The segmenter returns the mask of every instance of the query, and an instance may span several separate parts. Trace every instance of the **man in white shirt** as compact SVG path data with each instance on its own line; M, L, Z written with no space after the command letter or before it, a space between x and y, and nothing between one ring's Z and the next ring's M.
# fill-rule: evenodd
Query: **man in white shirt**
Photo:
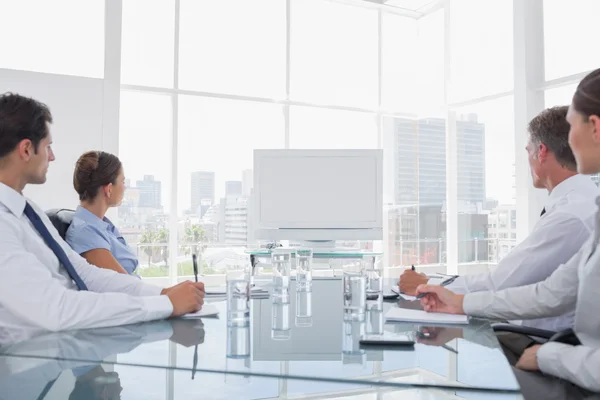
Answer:
M25 334L40 330L60 331L69 329L92 328L121 325L166 318L197 311L203 304L204 284L187 282L165 289L143 283L139 279L90 265L64 242L43 211L23 196L22 191L27 184L44 184L49 165L55 158L51 148L52 138L50 133L51 113L43 103L15 94L7 93L0 96L0 329L12 332L21 331Z
M545 110L529 122L529 142L526 148L534 187L547 189L549 194L539 220L528 237L503 258L493 270L485 273L457 277L447 288L456 293L469 293L481 291L498 291L506 288L522 286L542 281L552 274L561 264L567 262L581 247L588 238L593 228L593 218L596 210L594 199L600 195L600 191L589 176L577 174L577 166L568 142L569 125L566 120L568 107L564 106ZM573 313L570 309L567 314L557 317L523 321L523 325L555 331L563 330L573 325ZM429 279L424 275L408 269L400 278L399 286L404 293L414 294L416 287L421 284L440 284L444 279Z

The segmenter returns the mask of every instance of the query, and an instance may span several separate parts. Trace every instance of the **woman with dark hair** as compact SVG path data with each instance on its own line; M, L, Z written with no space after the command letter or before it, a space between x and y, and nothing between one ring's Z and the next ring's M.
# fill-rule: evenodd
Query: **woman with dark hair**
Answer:
M66 240L71 247L91 264L99 267L113 270L120 273L134 275L138 264L138 259L118 230L105 215L109 207L117 207L122 201L125 190L125 179L122 164L116 156L102 151L91 151L82 155L77 161L73 178L74 187L79 196L80 202L66 236Z

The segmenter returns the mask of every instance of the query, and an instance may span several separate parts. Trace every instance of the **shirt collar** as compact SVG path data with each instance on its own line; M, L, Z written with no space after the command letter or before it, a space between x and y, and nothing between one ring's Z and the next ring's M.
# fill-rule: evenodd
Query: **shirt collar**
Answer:
M0 202L18 218L22 216L26 203L26 198L21 194L16 191L12 188L0 182Z
M554 207L558 202L568 194L576 189L586 185L593 184L589 176L577 174L566 179L556 186L549 195L545 203L546 212Z
M79 205L75 212L75 217L79 218L89 224L97 227L101 229L110 229L111 225L110 221L107 218L101 219L97 216L85 208Z

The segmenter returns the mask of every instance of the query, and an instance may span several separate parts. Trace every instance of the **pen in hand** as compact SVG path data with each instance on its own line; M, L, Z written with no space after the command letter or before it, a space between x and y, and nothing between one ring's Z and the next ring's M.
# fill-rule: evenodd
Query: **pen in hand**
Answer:
M198 282L198 271L197 258L196 254L193 254L192 257L193 265L193 269L195 278L195 282Z

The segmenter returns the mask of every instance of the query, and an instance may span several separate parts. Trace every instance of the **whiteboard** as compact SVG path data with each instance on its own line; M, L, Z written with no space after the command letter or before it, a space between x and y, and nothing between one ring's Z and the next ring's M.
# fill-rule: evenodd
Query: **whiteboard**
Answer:
M382 229L382 150L254 150L254 201L257 230L266 229Z

